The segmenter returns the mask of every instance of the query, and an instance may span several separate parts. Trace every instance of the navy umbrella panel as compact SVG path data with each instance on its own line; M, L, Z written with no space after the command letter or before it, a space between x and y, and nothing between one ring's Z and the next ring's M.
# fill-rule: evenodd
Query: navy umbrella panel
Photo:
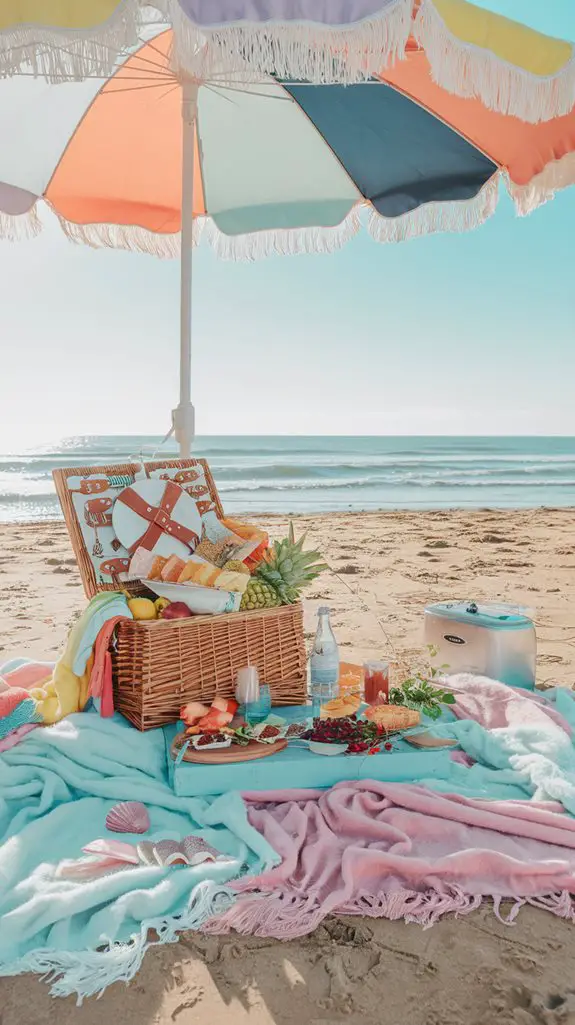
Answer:
M376 82L348 87L336 85L314 88L304 85L285 86L313 123L341 162L362 195L382 217L395 218L411 212L422 205L437 202L446 203L474 199L497 171L497 166L449 126L387 84Z

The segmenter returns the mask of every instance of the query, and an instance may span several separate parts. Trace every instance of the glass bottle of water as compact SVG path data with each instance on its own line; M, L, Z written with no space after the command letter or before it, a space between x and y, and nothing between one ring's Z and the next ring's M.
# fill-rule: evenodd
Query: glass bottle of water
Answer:
M312 699L312 713L314 718L319 717L321 706L330 700L337 696L339 675L339 652L337 642L330 621L330 609L322 606L318 611L318 625L310 660L310 691Z

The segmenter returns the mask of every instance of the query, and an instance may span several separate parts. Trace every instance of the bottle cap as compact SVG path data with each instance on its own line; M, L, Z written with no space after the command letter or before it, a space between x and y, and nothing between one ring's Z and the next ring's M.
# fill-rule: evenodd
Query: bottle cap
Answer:
M318 615L330 614L330 608L325 606L323 606L318 609Z

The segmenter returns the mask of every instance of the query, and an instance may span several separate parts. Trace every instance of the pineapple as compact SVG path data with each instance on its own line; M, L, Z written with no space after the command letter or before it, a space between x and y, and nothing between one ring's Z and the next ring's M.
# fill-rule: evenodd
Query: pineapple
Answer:
M258 566L244 593L241 604L242 611L269 608L292 604L297 601L304 586L318 576L327 566L319 561L320 555L318 551L303 552L305 534L296 543L294 535L293 524L290 524L288 537L280 542L275 542L272 548L267 551L262 562Z

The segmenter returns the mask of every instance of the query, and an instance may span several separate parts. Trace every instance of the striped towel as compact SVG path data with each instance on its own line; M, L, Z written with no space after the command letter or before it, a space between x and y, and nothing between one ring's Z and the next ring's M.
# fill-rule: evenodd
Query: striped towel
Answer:
M38 711L36 701L25 692L21 692L25 695L15 703L13 699L13 691L0 694L0 740L6 737L15 730L26 725L42 722L42 718ZM6 713L2 705L5 705L2 699L10 697L10 701L6 703L7 707Z

